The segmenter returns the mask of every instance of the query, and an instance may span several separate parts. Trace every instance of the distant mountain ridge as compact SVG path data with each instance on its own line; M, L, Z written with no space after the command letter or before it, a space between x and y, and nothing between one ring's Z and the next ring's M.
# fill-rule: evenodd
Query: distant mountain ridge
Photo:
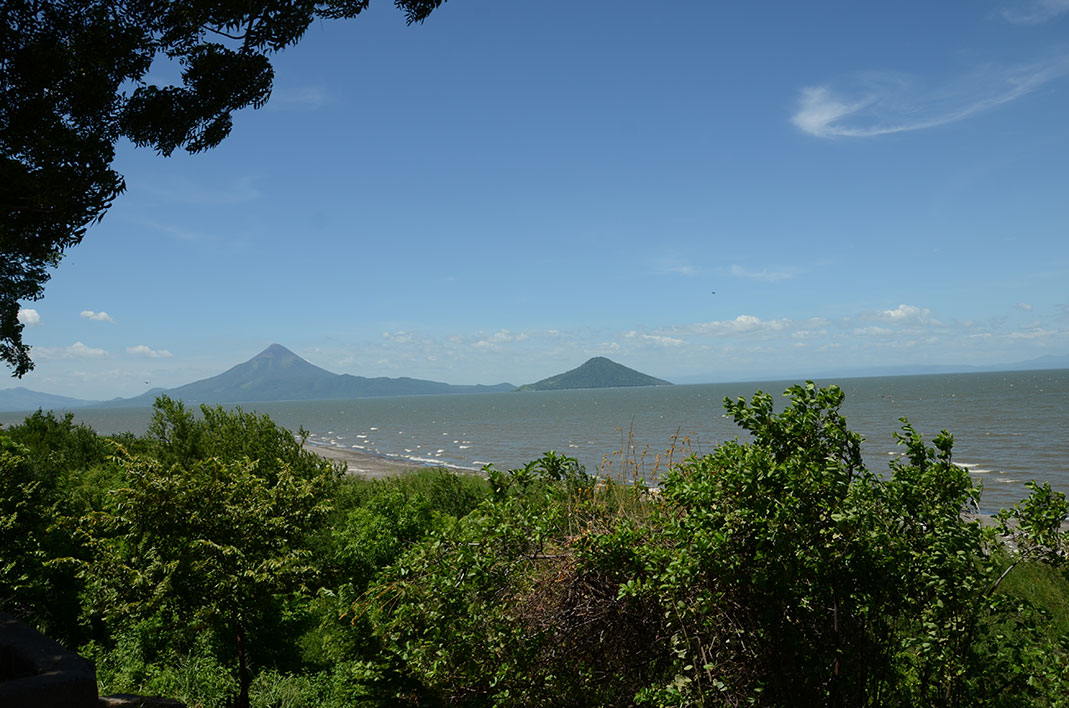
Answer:
M23 387L8 388L0 391L0 411L27 411L39 409L73 409L96 405L98 401L90 401L34 391Z
M134 407L151 406L157 396L163 394L190 404L250 403L295 400L322 400L413 395L466 394L515 390L514 384L506 383L491 385L457 385L405 377L395 378L383 377L369 378L344 374L335 374L308 362L281 345L272 344L256 356L215 376L170 389L156 388L133 398L118 398L104 402L83 400L34 392L21 388L0 391L0 411L20 411L40 408L73 409L92 407Z
M479 385L457 385L405 377L395 378L383 377L369 378L344 374L335 374L308 362L281 345L274 343L253 358L215 376L163 391L168 396L191 403L241 403L298 400L324 400L411 395L462 394L513 390L513 384ZM110 407L150 405L160 392L150 392L134 398L111 401L104 405Z
M604 388L672 385L670 382L647 375L603 357L594 357L575 369L529 384L519 387L518 391L529 391Z

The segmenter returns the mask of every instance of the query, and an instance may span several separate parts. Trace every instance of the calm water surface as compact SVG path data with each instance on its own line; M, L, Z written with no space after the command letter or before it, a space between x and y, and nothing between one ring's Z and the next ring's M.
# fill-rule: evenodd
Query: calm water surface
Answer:
M621 463L623 455L643 456L642 474L652 475L658 453L663 457L675 439L699 453L741 433L722 410L724 397L750 396L758 389L778 395L794 382L752 382L665 387L385 398L331 401L248 404L247 409L269 414L279 425L309 430L311 440L424 463L476 469L489 462L501 468L515 467L552 449L577 457L590 469L628 476L634 468ZM897 449L891 434L901 428L898 418L905 417L929 440L943 428L955 434L955 460L984 484L983 508L994 511L1023 497L1027 480L1047 481L1069 494L1069 370L840 379L836 381L847 393L843 411L851 428L865 436L865 456L871 470L884 470ZM102 433L145 430L150 415L148 409L80 410L76 416ZM0 414L0 423L19 422L21 415Z

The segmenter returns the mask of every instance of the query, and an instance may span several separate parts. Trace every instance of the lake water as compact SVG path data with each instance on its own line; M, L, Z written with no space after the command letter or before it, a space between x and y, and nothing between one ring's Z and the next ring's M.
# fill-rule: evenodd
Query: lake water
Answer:
M423 463L475 470L490 462L501 468L515 467L552 449L576 457L589 468L627 477L635 473L636 466L625 464L623 458L641 459L640 473L650 477L676 439L676 459L684 448L699 453L742 432L723 414L724 397L750 396L758 389L778 395L794 382L751 382L663 387L359 399L354 400L247 404L244 408L268 414L280 425L310 431L310 440ZM954 459L984 484L983 510L992 511L1017 501L1025 494L1027 480L1046 481L1069 494L1069 370L837 379L847 395L843 411L851 428L865 436L865 458L871 470L884 471L897 449L891 433L900 429L899 417L907 417L928 441L943 428L955 434ZM76 410L77 417L101 433L146 430L149 409ZM24 416L0 413L0 424L16 423Z

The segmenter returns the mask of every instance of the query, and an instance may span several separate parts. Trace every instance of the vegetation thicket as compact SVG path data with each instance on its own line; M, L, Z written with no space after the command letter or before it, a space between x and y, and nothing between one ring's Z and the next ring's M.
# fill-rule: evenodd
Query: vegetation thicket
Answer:
M724 403L746 435L669 466L656 488L595 478L571 458L551 452L513 471L487 467L483 477L430 469L382 482L354 479L301 448L300 440L261 415L204 406L197 412L161 397L148 435L105 438L71 420L39 412L0 434L0 604L95 660L102 691L170 695L195 706L526 705L659 706L1069 706L1069 538L1062 527L1069 511L1063 494L1032 483L1029 497L984 525L969 514L981 491L952 459L952 437L944 431L928 443L905 421L896 436L903 452L882 475L869 470L860 456L861 441L839 413L844 394L808 383L788 389L788 404L779 412L767 393Z

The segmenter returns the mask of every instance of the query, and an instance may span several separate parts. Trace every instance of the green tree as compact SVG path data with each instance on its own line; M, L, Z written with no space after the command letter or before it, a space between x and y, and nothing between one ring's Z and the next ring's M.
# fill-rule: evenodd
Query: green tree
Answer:
M4 559L0 565L0 604L40 630L61 641L74 645L86 638L79 621L81 585L68 565L53 563L55 559L79 556L81 552L77 539L72 535L69 520L79 517L99 501L114 481L105 462L113 447L86 425L75 424L71 413L61 417L38 411L0 434L0 514L3 518L0 545Z
M39 299L50 274L67 249L81 242L88 225L100 220L124 187L123 177L111 168L116 141L122 136L167 156L180 147L192 153L215 147L230 133L234 111L267 103L274 78L269 56L297 42L314 20L352 18L367 8L370 0L9 0L0 4L0 357L20 378L33 367L18 318L19 302ZM159 58L174 62L182 68L181 85L157 86L145 81L150 67ZM422 21L445 0L394 0L410 23Z
M27 461L28 451L10 440L7 436L0 436L0 546L3 550L0 556L0 605L17 615L32 620L34 601L46 588L43 576L43 553L39 541L49 521L41 483L33 478L31 466Z
M170 434L162 444L163 459L119 454L116 461L124 475L123 485L109 494L104 508L83 518L83 530L93 558L84 568L91 614L102 616L114 627L144 621L156 622L176 640L190 643L207 629L217 634L230 649L238 679L237 706L249 706L250 658L257 656L250 639L259 628L276 625L280 599L291 593L307 594L318 575L306 542L326 516L339 471L330 463L301 450L290 433L253 414L204 408L205 418L193 419L181 405L162 398L158 403L153 430Z

